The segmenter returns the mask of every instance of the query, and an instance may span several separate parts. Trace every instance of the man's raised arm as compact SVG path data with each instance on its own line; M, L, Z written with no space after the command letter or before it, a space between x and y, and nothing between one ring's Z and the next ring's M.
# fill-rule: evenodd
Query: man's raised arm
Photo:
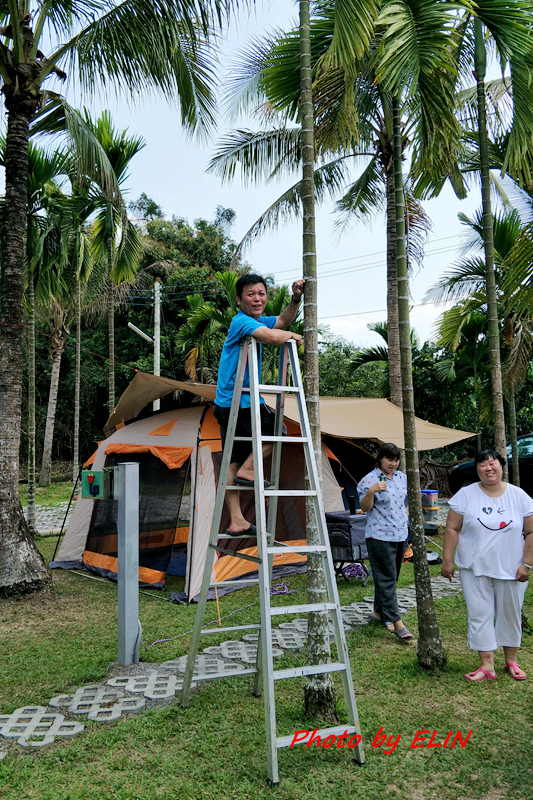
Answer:
M301 298L304 292L305 284L305 280L297 280L292 285L292 299L283 311L278 315L275 329L284 329L290 326L296 317Z

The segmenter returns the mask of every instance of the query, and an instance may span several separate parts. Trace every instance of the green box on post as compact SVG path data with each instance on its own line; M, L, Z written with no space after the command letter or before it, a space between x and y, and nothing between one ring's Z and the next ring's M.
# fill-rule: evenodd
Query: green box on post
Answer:
M100 499L104 498L104 476L102 471L82 470L82 498L87 499Z

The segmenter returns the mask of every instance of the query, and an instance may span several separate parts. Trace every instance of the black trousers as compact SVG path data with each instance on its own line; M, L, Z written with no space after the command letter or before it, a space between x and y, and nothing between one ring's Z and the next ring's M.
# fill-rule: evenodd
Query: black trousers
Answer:
M366 542L374 583L374 609L384 623L393 623L402 618L398 608L396 587L407 544L407 540L400 542L393 542L367 538Z

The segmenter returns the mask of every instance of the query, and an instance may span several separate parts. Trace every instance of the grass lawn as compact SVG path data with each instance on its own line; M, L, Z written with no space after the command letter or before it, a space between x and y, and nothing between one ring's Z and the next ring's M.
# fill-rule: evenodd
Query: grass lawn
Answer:
M0 762L0 797L9 800L164 800L252 800L274 796L281 800L348 800L390 800L492 800L533 798L532 721L533 637L525 635L519 661L531 677L524 683L513 682L503 671L502 653L496 656L500 680L473 686L462 675L477 665L477 656L466 648L466 614L461 594L437 601L438 618L449 661L440 674L425 674L417 665L415 647L402 645L384 630L371 625L347 634L367 759L365 767L354 766L347 749L287 748L279 753L281 785L275 790L267 786L263 700L252 697L250 678L231 678L203 685L185 711L177 704L145 711L111 724L87 722L84 733L42 749L9 746L6 758ZM105 679L109 662L117 659L116 585L61 571L54 571L54 594L0 600L0 715L24 705L46 705L50 698ZM140 609L144 644L175 636L175 641L140 650L142 661L159 662L186 654L195 608L167 603L170 592L182 587L181 579L170 579L166 593L141 592ZM310 726L302 711L303 678L276 683L278 735L286 735ZM259 620L256 591L248 588L221 599L222 615L255 603L234 615L230 625ZM465 746L410 748L417 731L436 731L435 744L442 743L449 731L473 732ZM342 605L372 594L372 587L352 581L338 583ZM372 744L380 728L398 744L390 754ZM290 578L290 588L299 590L290 602L305 602L305 575ZM413 583L412 565L403 565L401 586ZM283 667L303 663L303 654L284 655ZM49 560L55 542L42 539L38 545ZM404 617L412 632L417 632L415 612ZM533 612L533 597L528 590L525 613ZM216 644L217 636L202 641L202 646ZM343 703L339 700L339 717L345 720ZM215 604L209 604L213 619L216 615ZM283 595L275 601L285 605Z
M60 503L69 501L72 493L72 482L65 482L53 483L47 486L36 486L36 504L46 507L52 507ZM19 488L21 501L23 507L27 506L27 484L20 484Z

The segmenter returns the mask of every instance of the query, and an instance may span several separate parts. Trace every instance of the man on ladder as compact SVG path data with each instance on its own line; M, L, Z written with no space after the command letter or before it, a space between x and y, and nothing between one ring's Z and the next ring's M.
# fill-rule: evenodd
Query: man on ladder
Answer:
M248 274L239 278L236 284L236 294L239 311L232 321L223 348L219 369L214 411L214 415L220 426L222 441L224 445L233 395L241 341L245 336L251 336L261 344L280 345L293 338L300 347L302 340L301 335L284 329L290 326L296 317L305 284L304 280L295 281L292 286L292 300L279 316L262 316L267 300L267 286L264 278L256 274ZM249 443L234 442L226 484L254 487L253 457ZM243 516L238 492L227 492L226 501L231 519L226 535L256 534L256 529ZM249 393L242 394L235 435L251 437L252 431ZM275 412L261 398L261 428L264 435L274 435ZM271 454L272 444L263 444L263 458ZM248 366L244 378L244 387L249 388ZM259 374L261 371L261 355L259 347Z
M253 695L264 695L265 727L268 781L273 785L279 784L278 749L305 742L307 747L322 740L328 748L338 736L343 740L348 736L354 759L359 764L364 763L364 752L342 615L329 543L322 498L297 350L302 336L282 330L294 319L304 286L303 280L293 284L293 301L278 317L262 317L266 302L266 286L261 276L249 275L237 281L237 293L240 310L231 324L220 367L215 415L227 437L212 516L202 582L182 687L181 703L184 708L189 702L193 677L196 682L222 677L224 673L202 673L195 668L201 636L255 629L259 631L256 665L232 671L232 675L255 675ZM280 680L305 677L323 673L337 673L342 681L347 721L329 728L296 731L289 735L278 736L276 720L275 683ZM272 619L280 616L316 613L328 613L333 626L336 660L276 669L274 663ZM327 591L319 602L284 605L271 601L271 578L274 559L293 553L323 558ZM203 626L209 589L229 585L259 585L260 621L228 627ZM309 498L313 526L317 529L317 543L309 544L306 540L275 541L278 501L282 498ZM308 488L279 488L282 442L284 447L303 445ZM216 553L227 555L258 565L258 580L246 577L228 580L217 578L213 571ZM281 345L277 384L262 385L260 378L261 368L260 347L262 342ZM301 435L283 436L282 429L284 398L288 393L295 398ZM256 527L245 521L238 498L239 487L254 491ZM257 539L257 556L249 549L228 549L224 540L233 536ZM273 444L271 484L263 478L263 457ZM225 497L231 512L231 526L222 535L219 531ZM261 393L276 394L276 412L267 412L261 397ZM240 454L232 450L235 443L244 445ZM265 411L271 432L265 432Z

